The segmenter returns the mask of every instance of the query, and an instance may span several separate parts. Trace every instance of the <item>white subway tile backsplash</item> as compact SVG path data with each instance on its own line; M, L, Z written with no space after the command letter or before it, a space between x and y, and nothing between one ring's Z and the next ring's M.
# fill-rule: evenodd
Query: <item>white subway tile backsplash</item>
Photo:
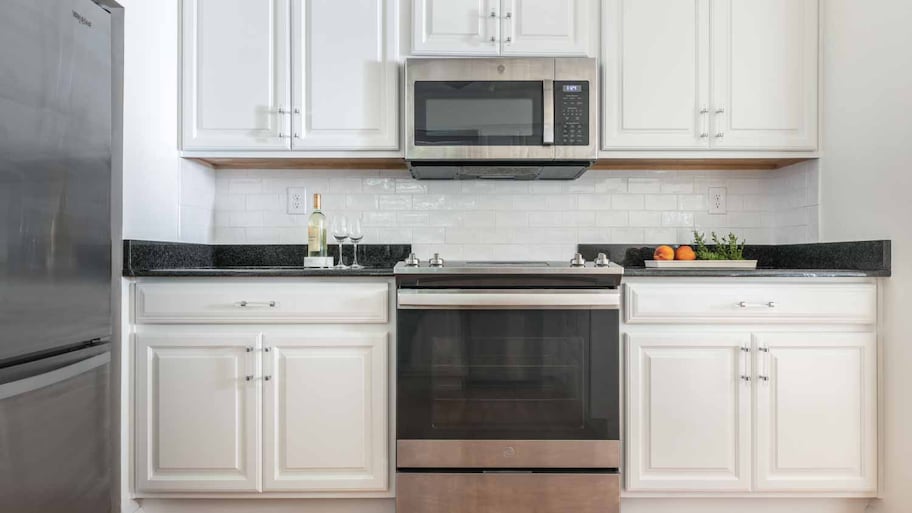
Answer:
M448 259L568 258L579 242L608 242L646 244L691 242L693 230L726 234L730 230L754 243L815 241L817 237L817 163L809 162L772 172L688 171L641 171L631 172L591 171L576 181L509 182L489 181L414 181L405 170L216 170L214 194L207 222L193 194L193 180L188 180L182 206L189 234L208 230L216 243L305 243L307 216L285 214L287 186L304 187L311 193L323 193L323 209L330 218L338 214L361 219L366 234L364 243L411 243L419 257L426 258L436 251ZM707 214L708 186L727 188L728 213L719 216Z

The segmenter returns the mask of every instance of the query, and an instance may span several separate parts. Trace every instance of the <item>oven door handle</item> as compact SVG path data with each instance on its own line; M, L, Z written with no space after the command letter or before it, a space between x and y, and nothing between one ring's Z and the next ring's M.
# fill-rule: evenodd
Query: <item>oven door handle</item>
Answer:
M456 289L442 290L420 289L399 289L398 294L398 309L586 309L618 309L620 304L620 293L616 290L567 290L563 289L551 290L520 290Z

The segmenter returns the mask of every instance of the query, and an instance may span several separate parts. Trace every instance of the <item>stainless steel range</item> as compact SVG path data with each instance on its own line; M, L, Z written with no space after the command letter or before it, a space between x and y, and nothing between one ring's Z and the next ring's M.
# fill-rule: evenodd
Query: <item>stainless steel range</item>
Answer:
M430 513L467 511L611 513L619 507L619 392L618 289L623 269L602 256L595 262L585 262L579 254L566 262L449 262L437 255L425 262L413 257L395 267L398 288L397 403L397 512L402 513Z

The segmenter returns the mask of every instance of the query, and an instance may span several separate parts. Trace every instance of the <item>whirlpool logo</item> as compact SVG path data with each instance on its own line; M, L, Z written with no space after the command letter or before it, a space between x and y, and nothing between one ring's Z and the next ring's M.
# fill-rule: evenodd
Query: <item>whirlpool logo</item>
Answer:
M86 25L84 26L90 27L92 26L92 22L87 19L76 11L72 10L72 16L82 25Z

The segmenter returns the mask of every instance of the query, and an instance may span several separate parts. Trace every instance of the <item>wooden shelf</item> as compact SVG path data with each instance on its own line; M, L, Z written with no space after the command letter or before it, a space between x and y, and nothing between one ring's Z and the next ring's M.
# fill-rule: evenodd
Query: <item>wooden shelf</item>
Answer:
M641 159L599 159L591 169L596 170L770 170L777 169L813 159L806 157L800 158L721 158L665 159L661 158ZM400 158L273 158L193 157L189 159L217 169L406 169L405 160Z

